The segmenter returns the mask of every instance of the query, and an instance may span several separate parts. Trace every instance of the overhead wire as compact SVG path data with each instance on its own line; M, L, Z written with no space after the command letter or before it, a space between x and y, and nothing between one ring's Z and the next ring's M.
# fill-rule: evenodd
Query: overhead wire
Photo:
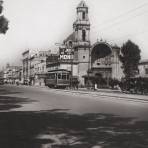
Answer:
M100 30L105 29L109 27L111 27L117 24L120 24L121 21L124 22L122 21L124 20L120 20L124 18L121 18L126 16L127 18L127 14L131 14L133 12L137 11L139 9L146 7L148 4L148 3L143 3L143 4L128 11L118 16L108 20L101 23L100 26L102 23L103 26L109 23L112 23L110 24L109 25L104 27L99 30L102 31ZM143 13L139 15L134 16L137 17L142 15L146 12Z
M120 25L122 23L122 25L138 17L144 15L144 14L148 14L148 11L144 11L144 12L137 15L137 14L133 16L131 16L123 20L117 22L119 22L113 23L110 26L106 26L107 27L101 28L99 31L102 31L103 30L103 31L107 31L108 29L111 29L111 27L116 27L117 25ZM116 25L116 26L115 26Z
M127 37L131 37L141 35L139 34L144 34L148 32L148 28L147 30L144 30L138 33L125 35L118 38L114 38L114 40L119 41Z
M98 25L104 25L104 23L109 23L115 20L115 22L118 18L121 19L121 17L125 17L124 16L133 12L146 6L147 4L148 6L148 3L143 3L143 4L130 10L126 11L126 12L115 17L105 21Z

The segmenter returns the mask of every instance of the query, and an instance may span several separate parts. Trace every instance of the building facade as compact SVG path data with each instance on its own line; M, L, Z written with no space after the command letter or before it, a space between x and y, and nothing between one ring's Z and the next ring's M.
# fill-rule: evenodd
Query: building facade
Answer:
M30 58L31 67L31 71L32 71L31 77L33 78L31 82L32 85L37 85L44 86L45 84L44 80L45 80L46 75L47 71L46 67L47 63L46 65L47 58L51 53L51 51L40 51L32 57L32 61Z
M51 53L50 49L49 51L37 51L33 52L30 50L26 50L28 51L23 52L23 79L23 83L27 85L44 85L44 81L46 73L47 73L46 66L47 65L46 62L47 55L48 57Z
M84 85L84 80L83 76L86 75L90 65L90 46L91 48L90 41L90 24L88 16L88 8L84 1L81 1L76 10L77 14L76 20L73 24L73 32L63 41L63 45L59 48L59 52L57 57L56 55L56 60L53 60L52 62L52 57L49 57L47 67L49 73L51 71L49 70L58 69L63 69L67 70L71 72L71 77L77 79L80 83L80 85Z
M140 61L138 68L139 68L139 76L142 77L148 78L148 60L144 60Z
M13 84L17 84L21 83L22 70L22 66L9 66L11 65L7 66L6 67L3 73L4 81L4 83Z
M86 1L81 1L76 9L76 19L73 24L73 32L64 40L62 45L60 46L57 54L52 54L47 51L38 52L33 54L28 50L22 54L23 58L23 79L24 83L27 83L33 85L44 85L44 82L46 73L50 72L54 70L67 70L71 74L71 78L79 81L79 85L83 86L89 84L99 83L96 79L105 79L107 84L110 78L122 79L121 78L123 75L121 68L121 64L119 58L120 48L116 46L109 45L108 43L101 41L91 44L90 37L90 29L91 27L89 19L89 11L88 7L85 2Z
M30 57L30 52L31 51L27 50L23 52L22 55L22 64L23 70L22 79L22 83L25 84L29 84L30 78L29 80L30 74L30 65L29 61Z
M88 83L94 83L94 79L99 76L100 78L108 80L109 78L113 78L120 79L123 75L121 68L121 64L119 60L119 58L120 48L116 46L112 46L105 42L100 41L95 43L91 46L90 35L90 25L89 16L88 18L89 11L88 7L84 1L81 1L77 7L76 10L76 20L73 24L73 31L64 41L62 47L59 48L59 58L58 56L55 62L48 62L47 68L48 70L49 71L55 68L58 69L66 69L70 71L71 71L72 75L73 76L77 77L80 85L85 85ZM69 50L70 52L69 54L65 53L65 50ZM63 51L63 55L61 51L63 47Z

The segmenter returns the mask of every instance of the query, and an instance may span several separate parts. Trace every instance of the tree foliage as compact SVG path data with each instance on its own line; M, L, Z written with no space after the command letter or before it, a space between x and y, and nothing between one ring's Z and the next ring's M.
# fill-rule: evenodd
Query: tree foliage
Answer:
M5 34L8 29L8 21L4 16L3 14L2 16L3 6L3 1L0 1L0 32L1 34Z
M121 48L121 52L120 59L122 63L123 73L124 71L125 77L126 78L134 77L135 75L138 71L138 65L141 58L140 54L141 50L139 49L138 45L137 45L131 41L129 39Z

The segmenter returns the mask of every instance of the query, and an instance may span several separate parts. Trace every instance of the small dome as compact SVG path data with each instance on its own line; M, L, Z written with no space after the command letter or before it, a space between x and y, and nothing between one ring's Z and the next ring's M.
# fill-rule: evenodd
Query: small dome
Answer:
M65 42L71 41L74 42L75 40L75 36L74 32L70 34L64 41Z
M84 0L82 0L79 4L77 8L82 7L87 7L87 6Z

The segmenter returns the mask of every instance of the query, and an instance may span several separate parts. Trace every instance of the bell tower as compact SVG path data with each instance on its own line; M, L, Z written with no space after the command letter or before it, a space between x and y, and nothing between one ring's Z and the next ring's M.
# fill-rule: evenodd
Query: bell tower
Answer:
M88 8L85 2L86 1L81 1L79 5L77 7L77 18L73 25L74 32L75 34L75 39L78 43L79 42L80 45L84 45L85 42L85 45L88 45L90 41L90 24L88 16Z
M73 29L75 38L75 44L74 46L76 54L77 52L78 62L78 71L80 84L84 85L84 80L83 76L86 75L89 68L90 58L90 24L88 16L88 7L85 2L85 1L82 0L79 4L76 9L77 11L77 18L73 25Z

